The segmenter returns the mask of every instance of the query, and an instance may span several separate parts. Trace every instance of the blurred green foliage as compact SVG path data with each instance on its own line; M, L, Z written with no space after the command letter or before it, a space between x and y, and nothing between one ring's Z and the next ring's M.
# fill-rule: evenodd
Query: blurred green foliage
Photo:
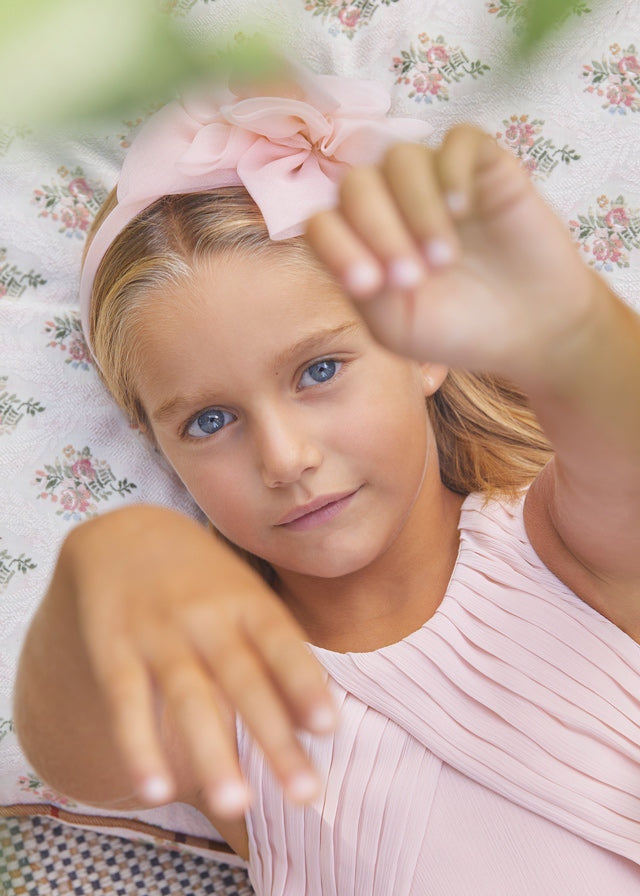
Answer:
M0 0L0 120L43 127L82 123L116 114L122 117L137 108L163 102L185 84L204 77L215 77L218 70L232 63L237 73L256 78L274 65L273 40L239 45L231 56L211 40L187 40L170 14L159 10L158 0ZM523 5L523 25L506 56L507 71L544 42L558 25L567 21L576 8L576 0L510 0ZM237 0L238 9L246 8L249 32L251 11L261 0ZM285 5L295 0L281 0ZM590 7L600 0L590 0Z
M524 6L525 12L523 29L515 46L516 52L523 56L531 55L536 48L549 38L557 27L568 22L575 13L579 15L586 11L585 7L594 8L600 0L589 0L588 5L577 0L525 0Z

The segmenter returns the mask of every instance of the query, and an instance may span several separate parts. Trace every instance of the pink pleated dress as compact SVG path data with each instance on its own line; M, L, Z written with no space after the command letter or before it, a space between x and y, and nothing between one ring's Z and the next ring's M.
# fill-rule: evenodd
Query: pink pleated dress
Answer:
M533 551L524 528L521 504L494 503L472 494L462 505L459 554L446 596L434 616L404 640L373 652L340 654L312 647L327 671L340 715L336 733L322 738L300 735L325 784L316 803L304 808L291 806L241 721L237 724L241 765L256 798L248 817L251 880L258 896L631 896L640 893L640 646L586 604L548 570Z

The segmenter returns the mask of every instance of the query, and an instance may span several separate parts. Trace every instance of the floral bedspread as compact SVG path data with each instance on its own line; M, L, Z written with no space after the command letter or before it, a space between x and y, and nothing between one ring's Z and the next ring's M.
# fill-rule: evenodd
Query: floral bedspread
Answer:
M76 296L80 257L88 226L111 186L135 128L152 110L143 108L131 121L105 122L99 132L73 139L60 135L43 140L31 127L0 123L0 623L0 815L51 814L65 822L96 827L148 841L176 840L193 852L223 848L205 819L181 805L127 818L78 806L47 789L22 756L12 725L11 694L22 638L50 577L58 545L74 524L134 500L170 505L198 517L198 512L141 433L130 427L101 386L81 335ZM640 4L632 1L576 0L564 30L557 31L551 44L507 80L504 67L505 49L526 16L524 0L165 0L163 7L193 34L214 32L232 45L266 24L282 35L284 47L315 70L379 79L390 88L394 114L420 115L432 122L436 141L455 122L472 121L484 127L517 157L566 224L586 262L603 275L631 305L640 310Z

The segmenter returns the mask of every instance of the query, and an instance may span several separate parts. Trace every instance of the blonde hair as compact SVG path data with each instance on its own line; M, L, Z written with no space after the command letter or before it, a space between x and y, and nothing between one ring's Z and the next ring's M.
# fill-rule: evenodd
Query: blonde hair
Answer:
M211 192L167 196L160 199L128 224L107 251L94 281L90 315L91 339L104 381L118 403L136 423L148 426L145 410L135 391L136 337L142 330L146 306L155 290L183 282L200 260L214 253L249 253L252 257L279 252L284 259L316 266L320 275L326 276L302 237L272 242L258 208L242 187L226 187ZM495 375L451 370L439 390L426 401L438 448L442 481L450 490L465 495L477 490L488 496L514 497L531 482L551 456L551 448L522 390ZM112 192L96 218L89 239L116 202Z

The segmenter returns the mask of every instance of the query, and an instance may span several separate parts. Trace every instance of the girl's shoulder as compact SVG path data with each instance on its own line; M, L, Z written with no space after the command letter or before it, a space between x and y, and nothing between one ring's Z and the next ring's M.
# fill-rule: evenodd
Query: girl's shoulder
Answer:
M617 586L596 576L571 552L554 525L547 492L552 486L551 477L540 476L529 489L524 489L515 499L501 498L492 499L478 493L470 494L462 506L460 523L461 541L474 556L472 562L507 585L512 581L516 590L522 586L536 594L555 595L555 600L573 609L581 618L589 618L596 628L601 621L612 624L636 643L638 638L632 624L627 625L618 612L620 606L630 605L629 595L618 591Z
M536 479L523 497L521 504L522 531L527 542L541 565L591 609L611 622L636 642L640 644L640 626L638 618L638 595L640 591L640 581L630 581L622 577L618 580L611 576L600 575L584 563L563 537L556 519L558 513L553 513L555 489L553 465L548 465ZM598 519L585 520L585 527L598 530Z
M570 584L550 568L538 552L530 535L528 514L529 490L524 488L517 496L510 498L505 496L489 497L482 493L471 493L462 504L459 527L461 547L460 556L466 563L507 586L512 578L514 588L530 588L534 591L542 590L556 593L570 599L578 598Z

